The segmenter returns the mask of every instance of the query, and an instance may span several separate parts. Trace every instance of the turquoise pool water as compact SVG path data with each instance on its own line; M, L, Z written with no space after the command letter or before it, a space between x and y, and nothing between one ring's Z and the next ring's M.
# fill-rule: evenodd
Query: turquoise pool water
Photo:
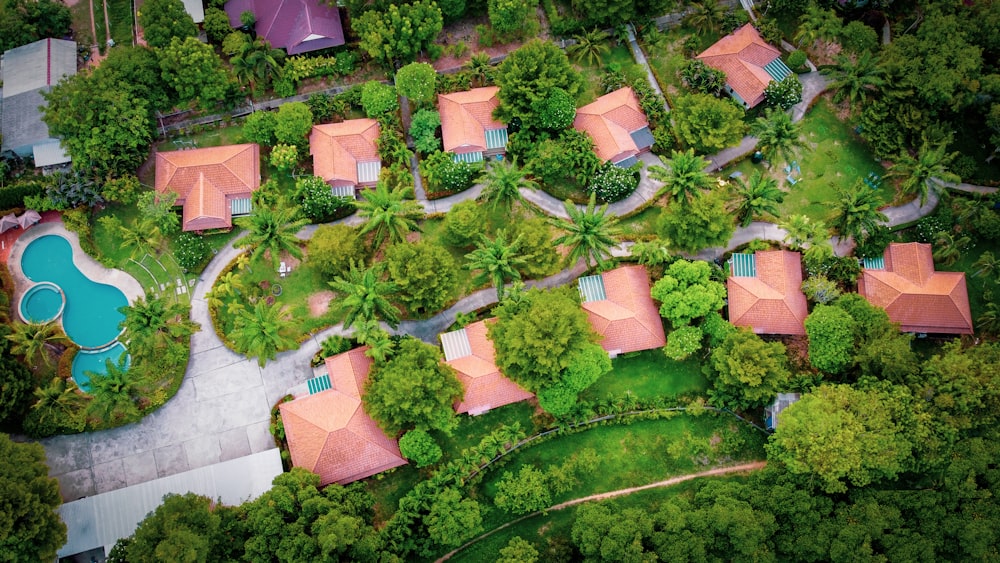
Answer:
M112 343L120 333L119 325L125 316L117 310L129 304L126 297L117 287L95 282L78 270L73 261L70 243L63 237L56 235L47 235L38 238L28 244L21 258L21 268L25 276L35 282L50 282L61 288L65 296L65 305L62 317L63 330L71 340L83 348L99 348Z
M106 360L110 360L117 365L123 353L126 354L126 368L130 362L126 347L121 342L116 342L111 346L96 351L86 350L80 350L73 359L72 370L72 376L79 388L86 392L90 392L90 378L86 373L91 372L102 374L106 374Z
M33 323L46 323L55 319L61 314L64 306L63 294L59 287L47 282L44 282L31 287L21 299L20 313L23 320Z

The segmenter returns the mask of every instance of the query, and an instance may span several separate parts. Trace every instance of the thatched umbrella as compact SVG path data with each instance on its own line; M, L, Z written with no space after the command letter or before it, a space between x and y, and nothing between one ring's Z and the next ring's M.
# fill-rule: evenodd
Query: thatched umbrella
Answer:
M21 228L26 228L39 222L41 218L40 214L34 210L27 210L16 220Z
M2 233L19 226L19 222L13 213L10 213L0 218L0 233Z

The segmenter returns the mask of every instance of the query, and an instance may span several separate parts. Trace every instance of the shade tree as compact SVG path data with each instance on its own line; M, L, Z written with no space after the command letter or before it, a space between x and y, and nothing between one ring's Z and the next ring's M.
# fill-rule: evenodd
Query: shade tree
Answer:
M421 242L416 244L404 243L393 245L386 250L385 259L389 279L397 287L396 299L405 306L411 315L423 315L439 311L456 297L459 282L458 265L450 253L441 246Z
M143 4L138 12L139 21L143 29L143 37L150 46L160 48L168 46L173 38L183 40L187 38L195 38L197 34L197 28L192 18L187 12L181 0L149 0Z
M406 64L396 72L395 79L396 88L400 96L406 97L417 103L428 103L434 100L437 72L429 63L414 63Z
M497 112L507 122L516 117L527 127L531 127L534 120L533 104L540 99L546 98L554 88L560 88L572 97L578 94L582 85L580 74L573 68L564 52L551 42L538 39L533 39L508 55L498 67L496 82L500 89L498 95L501 105Z
M715 191L696 199L685 209L669 209L661 215L656 226L658 234L671 250L689 253L695 253L705 248L725 245L730 239L735 229L735 222L727 207L727 194L723 191Z
M435 2L428 0L417 0L407 4L390 4L383 10L368 10L359 16L351 18L351 27L359 38L359 47L373 59L387 68L393 68L397 65L411 62L434 42L443 27L442 11Z
M236 90L234 81L213 48L194 37L183 38L173 37L160 52L160 67L164 81L177 95L178 103L185 104L196 102L204 109L214 108L217 104L232 101Z
M310 266L328 278L345 275L350 268L352 263L363 266L367 260L367 255L362 238L356 229L341 224L319 226L307 243L306 259Z
M652 298L660 302L660 314L669 321L674 328L679 328L722 308L726 294L726 288L722 283L712 280L712 268L707 262L697 261L677 260L668 267L663 277L654 284L651 291Z
M766 342L751 330L744 327L731 332L720 345L712 351L710 363L704 371L713 387L709 392L712 401L721 406L743 410L758 408L771 403L778 393L787 389L791 376L784 344L780 342Z
M672 112L675 130L678 136L685 145L700 153L713 153L738 143L747 131L743 119L744 110L731 101L717 98L710 95L696 93L678 97Z
M804 323L809 342L809 359L814 368L833 374L839 374L851 367L853 360L855 322L851 315L842 309L834 306L821 304L816 306L806 318Z
M34 443L16 443L6 434L0 434L0 455L4 461L0 468L0 505L5 507L0 513L0 550L9 561L51 561L56 559L56 552L67 540L67 529L56 510L62 503L58 482L49 476L42 445Z
M72 16L68 7L63 3L53 0L5 0L0 10L4 15L3 34L0 34L0 53L48 37L65 37L69 31L72 21Z

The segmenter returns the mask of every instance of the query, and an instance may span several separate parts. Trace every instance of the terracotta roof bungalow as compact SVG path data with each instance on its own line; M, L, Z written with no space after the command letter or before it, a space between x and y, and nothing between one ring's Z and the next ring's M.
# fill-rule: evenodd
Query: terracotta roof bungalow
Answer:
M376 143L380 133L378 122L373 119L355 119L338 123L318 125L313 127L310 137L310 152L313 158L315 176L321 177L331 185L336 194L353 198L355 189L359 187L371 187L376 185L381 169L381 162Z
M408 463L401 455L396 441L386 436L371 417L365 413L361 398L363 387L371 369L372 361L364 353L366 349L362 347L326 359L327 375L308 381L310 394L279 405L293 466L306 468L320 476L322 487L331 483L346 484Z
M804 321L808 313L807 299L801 289L803 279L800 253L783 251L759 251L754 254L733 254L730 263L730 276L727 281L729 320L736 326L750 327L757 334L805 335Z
M172 192L177 194L176 204L183 207L182 227L184 231L197 231L232 227L232 217L249 214L251 210L251 195L260 185L260 165L259 146L255 143L155 153L155 190L161 194Z
M455 161L474 162L481 162L487 157L504 154L508 139L507 126L493 118L493 112L499 106L498 87L483 87L466 91L438 95L438 102L441 122L444 151L452 153Z
M638 155L650 149L654 142L647 118L641 108L638 98L630 87L625 87L600 97L595 101L578 109L573 124L574 129L587 134L593 139L596 153L602 161L608 161L626 168L636 163Z
M872 304L885 309L891 321L900 323L902 331L920 333L973 334L973 326L966 285L965 274L961 272L939 272L934 270L931 245L919 243L891 243L882 258L866 259L858 283L858 292Z
M781 52L766 42L751 24L747 24L718 41L696 57L710 67L720 70L726 74L726 91L746 108L752 108L764 101L764 92L768 84L773 80L782 80L793 73L780 58Z
M583 307L594 330L602 336L601 346L613 356L624 353L663 347L666 343L661 317L650 293L650 285L646 269L641 266L625 266L598 275L581 277L578 282Z
M345 44L344 34L339 12L335 3L327 3L320 0L230 0L224 5L232 27L241 27L240 14L248 10L256 15L255 31L275 48L285 49L289 55L294 55L334 47Z
M487 334L487 322L493 323L496 319L489 319L471 324L462 329L440 335L446 363L456 370L457 376L464 389L464 395L455 406L456 412L469 414L474 416L485 413L494 408L529 399L534 396L503 375L495 362L495 349Z

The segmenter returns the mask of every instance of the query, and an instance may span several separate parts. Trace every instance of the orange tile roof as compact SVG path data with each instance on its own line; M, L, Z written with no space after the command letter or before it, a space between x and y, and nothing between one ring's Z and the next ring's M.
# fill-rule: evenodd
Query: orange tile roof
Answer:
M727 282L729 303L728 308L730 321L735 325L749 327L759 334L805 335L804 321L808 313L807 299L801 290L802 278L801 256L798 252L782 251L757 251L755 255L757 277L742 277L730 276Z
M463 396L455 406L456 413L481 414L494 408L529 399L534 396L501 373L499 368L495 363L495 349L487 334L487 322L496 322L494 318L467 325L464 330L468 340L471 354L444 362L456 370L456 374L465 391Z
M364 354L365 348L358 348L325 360L332 383L331 389L283 403L279 407L285 430L293 465L305 468L321 476L321 485L335 483L346 484L407 463L401 455L396 441L386 436L377 425L364 411L361 399L361 392L372 363Z
M310 137L310 153L313 157L314 173L335 187L372 186L376 182L360 182L358 176L358 164L368 162L381 162L376 143L380 133L378 122L373 119L351 119L340 123L318 125L313 127Z
M764 69L766 65L780 57L780 51L766 42L751 24L747 24L728 35L722 38L696 57L711 67L723 71L726 75L727 85L731 88L752 108L763 101L765 88L772 78Z
M445 152L459 153L480 152L487 150L485 130L502 129L507 126L493 118L493 111L499 106L498 87L484 87L461 92L438 95L438 103L442 126L443 147Z
M884 253L884 270L864 269L858 283L858 292L874 305L884 308L892 321L900 323L902 331L924 333L973 334L973 326L964 272L936 272L934 268L931 245L919 243L892 243Z
M629 157L637 155L641 150L632 138L631 133L649 125L646 117L640 106L638 98L630 87L625 87L600 97L595 101L578 109L573 125L574 128L589 135L593 139L596 153L601 160L617 162Z
M177 194L176 204L183 206L183 230L190 231L218 228L228 228L232 226L230 200L250 197L260 184L260 165L259 146L255 143L175 151L157 152L155 159L155 188L158 193L173 192Z
M646 269L642 266L626 266L602 273L606 299L583 303L583 307L594 330L602 336L601 347L610 352L625 353L663 347L666 343L662 321L657 307L650 296L650 285Z

